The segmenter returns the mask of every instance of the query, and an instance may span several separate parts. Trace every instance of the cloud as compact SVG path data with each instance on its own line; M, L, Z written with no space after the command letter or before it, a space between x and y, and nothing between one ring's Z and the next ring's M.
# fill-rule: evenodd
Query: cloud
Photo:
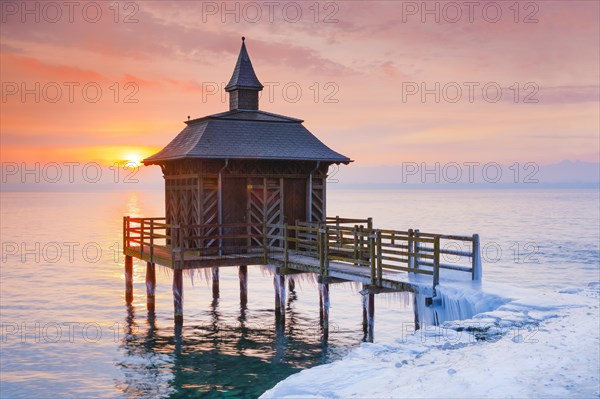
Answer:
M581 103L584 102L600 102L600 86L596 85L586 85L584 86L567 86L545 87L541 87L538 95L540 103L549 104Z
M3 51L1 64L4 76L4 81L11 79L12 74L17 74L31 78L37 79L58 80L68 82L95 81L94 82L107 80L106 76L99 72L92 70L66 65L55 65L44 62L34 57L22 56L11 52Z

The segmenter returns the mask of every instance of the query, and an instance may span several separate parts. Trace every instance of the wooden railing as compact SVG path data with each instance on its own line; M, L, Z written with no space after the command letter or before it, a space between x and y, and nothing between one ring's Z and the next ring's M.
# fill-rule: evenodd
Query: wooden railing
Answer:
M225 224L175 225L167 224L165 218L138 218L124 217L123 222L123 248L136 248L142 259L145 253L151 263L160 258L170 258L174 268L184 267L186 261L200 260L204 258L254 254L263 258L266 264L271 254L283 253L284 270L288 265L291 255L303 255L318 259L321 276L328 276L330 261L359 267L370 268L371 281L373 285L381 285L384 272L405 272L432 276L434 288L439 282L441 269L470 273L473 280L481 280L481 263L479 235L463 236L427 233L414 229L405 231L381 229L372 229L372 219L361 219L329 218L323 223L298 222L294 225L283 224L275 225L251 223ZM455 257L456 262L448 261L447 256Z
M183 225L166 224L164 218L138 218L124 217L123 222L123 249L132 248L138 251L141 258L147 253L149 261L154 263L158 259L170 259L176 268L183 267L186 261L199 260L212 257L229 256L252 253L258 253L262 256L267 253L266 248L264 225L247 223L235 224L217 224Z

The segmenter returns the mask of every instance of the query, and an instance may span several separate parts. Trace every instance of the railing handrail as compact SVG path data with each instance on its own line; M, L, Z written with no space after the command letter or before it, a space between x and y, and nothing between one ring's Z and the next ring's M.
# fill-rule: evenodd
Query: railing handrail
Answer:
M434 287L439 283L440 268L472 273L472 280L481 280L481 259L479 237L476 233L471 236L425 233L413 228L406 231L386 229L373 229L371 219L328 217L325 222L298 222L294 225L258 223L222 223L178 225L167 223L164 217L134 217L124 216L123 221L123 249L138 243L140 255L146 254L153 263L156 255L156 240L164 240L174 262L185 262L187 257L217 252L221 256L223 250L232 249L244 250L255 249L261 251L266 263L269 251L283 253L284 270L288 265L291 253L304 253L319 259L321 274L329 275L329 262L333 260L371 268L372 284L381 284L383 271L400 271L432 275ZM470 250L441 248L441 240L471 242ZM452 255L469 261L468 265L445 263L440 260L441 255ZM247 240L245 246L234 240ZM207 234L201 233L208 229ZM226 232L222 230L231 228Z

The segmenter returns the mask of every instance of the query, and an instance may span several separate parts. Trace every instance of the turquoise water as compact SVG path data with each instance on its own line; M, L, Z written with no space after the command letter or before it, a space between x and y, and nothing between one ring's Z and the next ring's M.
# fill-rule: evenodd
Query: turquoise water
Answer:
M237 267L221 268L219 298L213 298L211 283L203 271L185 275L184 327L180 332L174 329L172 314L171 277L166 269L158 268L156 312L146 311L144 278L145 264L134 262L134 302L129 307L124 300L123 259L120 251L122 215L155 216L163 214L162 192L131 191L94 193L2 193L1 333L1 392L3 398L98 397L190 398L219 397L253 398L294 372L339 358L363 341L360 287L349 284L331 285L330 336L325 342L319 324L318 290L312 276L296 277L294 290L289 290L285 325L275 323L273 278L270 269L254 265L248 268L248 301L244 304L240 297ZM340 190L333 186L329 191L328 214L357 217L373 216L376 226L462 234L480 233L484 250L484 280L502 283L537 282L541 291L583 286L599 279L599 196L596 190L396 190L360 191ZM376 302L375 341L399 337L405 327L414 323L410 297L378 294Z

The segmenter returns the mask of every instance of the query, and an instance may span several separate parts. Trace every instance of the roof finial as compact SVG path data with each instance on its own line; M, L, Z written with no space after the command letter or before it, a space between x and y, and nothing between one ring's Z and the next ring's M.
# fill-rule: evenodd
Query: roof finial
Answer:
M245 36L242 36L242 40L244 43L245 39Z

